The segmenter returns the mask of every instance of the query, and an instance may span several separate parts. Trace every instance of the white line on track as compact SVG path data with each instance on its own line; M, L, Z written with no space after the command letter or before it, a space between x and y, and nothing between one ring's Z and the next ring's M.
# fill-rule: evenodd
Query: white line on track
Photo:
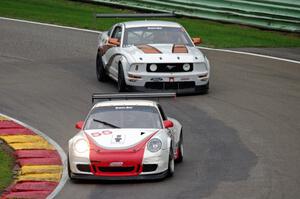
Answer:
M265 58L272 59L280 61L284 61L293 63L300 64L300 61L288 59L282 58L266 55L254 53L239 51L223 49L218 49L203 47L199 47L200 49L216 51L226 52L230 53L246 55L260 57Z
M33 24L38 25L54 27L58 28L69 29L79 31L81 31L95 33L100 33L99 31L86 29L77 28L66 26L57 25L45 23L31 21L25 20L16 19L3 17L0 17L1 21L2 20L14 21L19 22Z
M66 182L68 178L67 175L67 160L66 155L63 149L52 139L45 134L29 125L22 122L16 119L6 115L2 113L0 113L0 116L3 116L31 130L35 133L41 136L45 139L52 145L53 145L58 152L60 156L63 166L63 171L62 176L58 185L47 198L47 199L51 199L55 197L61 190Z
M203 47L198 47L201 49L207 50L224 52L231 53L246 55L259 57L276 60L281 61L283 61L293 63L300 64L300 61L289 59L282 58L278 57L260 54L247 52L230 50L224 49L219 49ZM3 17L0 17L0 19L5 20L14 21L32 24L47 26L59 28L74 30L79 31L94 33L100 33L100 31L85 29L77 28L66 26L57 25L45 23L31 21L25 20L16 19Z

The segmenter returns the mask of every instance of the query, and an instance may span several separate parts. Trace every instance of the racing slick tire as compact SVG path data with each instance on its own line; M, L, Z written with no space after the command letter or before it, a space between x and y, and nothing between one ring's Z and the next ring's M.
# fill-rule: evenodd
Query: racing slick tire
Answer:
M119 63L118 72L118 91L121 92L125 92L127 90L127 86L125 80L123 68L121 63Z
M181 131L180 138L178 145L177 152L177 156L175 160L176 163L179 163L183 161L183 134Z
M175 162L174 157L173 150L174 149L170 148L169 160L168 165L168 177L172 177L174 173L175 167Z
M99 82L103 82L107 81L108 77L104 68L102 58L100 54L98 53L97 52L96 65L96 72L97 78Z

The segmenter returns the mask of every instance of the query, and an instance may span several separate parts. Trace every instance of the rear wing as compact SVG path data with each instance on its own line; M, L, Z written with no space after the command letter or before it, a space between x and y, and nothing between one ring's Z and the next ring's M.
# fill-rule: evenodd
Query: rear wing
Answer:
M135 99L154 98L158 98L156 99L163 98L176 98L176 93L94 93L92 96L92 103L94 103L96 99L97 100L107 100L120 99L124 99L126 100L131 99Z
M137 13L119 14L96 14L96 18L147 18L164 17L175 17L179 16L174 13L176 12L171 12L173 13Z

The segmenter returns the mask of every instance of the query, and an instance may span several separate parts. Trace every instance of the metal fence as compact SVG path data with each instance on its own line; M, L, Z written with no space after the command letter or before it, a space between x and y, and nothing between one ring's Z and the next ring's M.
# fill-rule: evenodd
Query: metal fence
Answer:
M163 1L155 0L87 0L89 1L121 6L156 11L171 12L175 11L175 13L180 15L226 22L236 23L271 29L272 29L296 32L300 32L300 0L161 0Z

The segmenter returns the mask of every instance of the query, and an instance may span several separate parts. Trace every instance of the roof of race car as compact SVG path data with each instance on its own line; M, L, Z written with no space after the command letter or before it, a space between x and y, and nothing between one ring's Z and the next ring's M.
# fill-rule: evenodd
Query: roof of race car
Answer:
M96 103L93 108L107 106L155 106L156 108L157 104L157 103L153 101L145 100L112 100L110 101L105 101Z
M157 26L170 27L179 27L180 29L181 25L175 22L164 21L154 20L146 20L142 21L142 20L140 21L133 21L123 22L123 24L124 24L126 28L141 27Z

